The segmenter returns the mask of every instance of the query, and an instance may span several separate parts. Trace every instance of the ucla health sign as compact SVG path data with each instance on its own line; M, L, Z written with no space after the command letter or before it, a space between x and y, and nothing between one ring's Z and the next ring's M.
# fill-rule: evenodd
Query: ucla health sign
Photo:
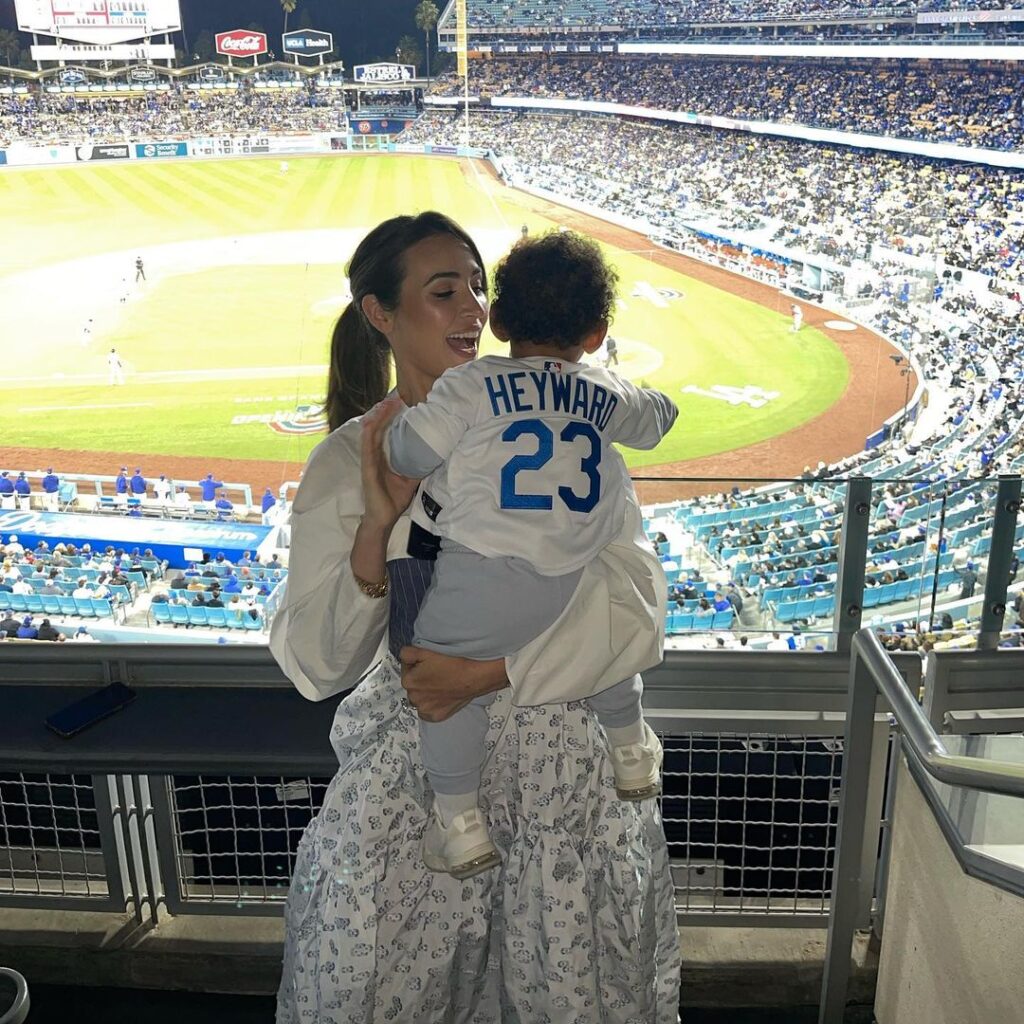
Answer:
M135 145L135 153L137 158L152 158L183 157L188 155L188 144L184 142L168 142L164 143L143 143Z
M284 53L300 56L318 56L331 52L334 47L332 33L311 29L306 30L297 30L286 33L282 36L282 45Z

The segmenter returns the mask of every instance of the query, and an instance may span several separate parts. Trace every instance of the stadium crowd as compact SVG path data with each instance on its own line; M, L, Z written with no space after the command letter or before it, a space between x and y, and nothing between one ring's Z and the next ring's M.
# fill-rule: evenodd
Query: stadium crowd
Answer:
M471 91L484 97L523 96L606 102L751 120L802 124L816 127L992 148L1024 148L1024 97L1017 68L968 69L931 62L925 68L905 61L861 66L828 63L627 57L551 57L477 60L470 65ZM460 81L451 71L434 83L431 93L443 96L460 96Z
M195 91L176 88L163 92L149 92L144 96L111 97L31 91L28 95L0 96L0 148L15 142L52 143L63 141L115 142L129 140L191 137L222 133L315 132L343 130L346 120L343 91L301 87L261 91L245 83L236 90Z
M717 129L651 123L599 116L491 112L471 117L471 143L496 150L516 183L545 188L652 226L657 233L685 234L695 222L713 222L741 215L749 225L769 229L782 256L794 250L822 255L844 265L869 258L877 244L907 254L941 254L948 264L1017 281L1024 275L1024 173L973 164L955 164L914 157L822 145ZM462 140L462 122L449 111L431 111L404 132L400 141L458 145Z
M880 4L872 0L647 0L625 3L620 0L531 0L521 5L502 0L486 0L469 6L469 27L513 25L547 26L572 25L672 26L689 24L724 25L778 21L816 22L864 19L887 19L913 20L919 12L957 10L997 10L1007 6L1000 0L888 0Z

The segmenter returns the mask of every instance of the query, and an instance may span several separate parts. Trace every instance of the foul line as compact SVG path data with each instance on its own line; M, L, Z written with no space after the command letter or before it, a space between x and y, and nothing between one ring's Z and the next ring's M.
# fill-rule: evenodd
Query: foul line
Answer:
M111 403L107 404L88 404L22 407L18 411L22 413L53 411L99 410L108 409L119 409L153 407L155 403Z

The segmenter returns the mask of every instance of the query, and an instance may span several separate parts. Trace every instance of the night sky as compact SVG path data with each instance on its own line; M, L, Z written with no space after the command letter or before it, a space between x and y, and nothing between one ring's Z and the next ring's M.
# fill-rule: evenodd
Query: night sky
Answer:
M395 46L400 36L411 33L423 45L423 35L415 28L414 11L417 0L299 0L298 8L289 18L289 28L300 28L300 16L307 10L313 27L332 32L336 47L347 68L366 61L393 59ZM197 34L205 29L214 32L257 24L267 33L269 48L280 54L280 35L284 23L279 0L180 0L185 31L191 47ZM0 28L15 28L14 0L0 0ZM436 0L439 11L443 11L446 0ZM177 35L174 43L181 47L181 37ZM23 38L22 45L27 46L30 40Z

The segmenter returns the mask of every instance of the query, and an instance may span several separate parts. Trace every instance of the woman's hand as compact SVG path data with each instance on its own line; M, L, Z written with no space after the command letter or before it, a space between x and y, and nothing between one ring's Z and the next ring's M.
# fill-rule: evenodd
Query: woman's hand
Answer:
M384 449L388 426L396 415L405 407L400 397L394 396L385 399L366 413L362 419L361 452L361 468L364 502L364 521L373 528L389 532L413 499L419 482L394 473L389 466Z
M504 659L481 661L447 655L407 645L400 652L402 667L402 684L408 694L408 698L423 720L431 722L444 721L475 698L501 689L508 685Z

